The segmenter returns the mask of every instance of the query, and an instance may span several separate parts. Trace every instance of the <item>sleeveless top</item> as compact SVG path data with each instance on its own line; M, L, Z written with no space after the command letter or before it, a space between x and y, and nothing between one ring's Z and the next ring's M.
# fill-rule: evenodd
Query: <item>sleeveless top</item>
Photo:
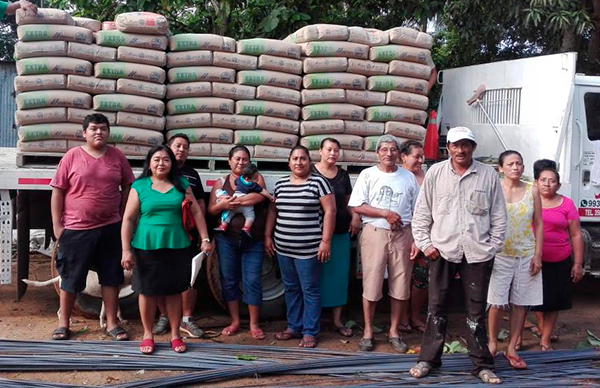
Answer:
M524 196L519 202L511 203L506 203L507 213L507 229L503 249L499 254L503 256L518 257L526 257L534 255L535 245L535 239L533 229L533 216L534 210L533 187L531 183L527 183Z
M254 205L255 220L251 228L251 234L253 242L262 242L264 238L268 201L267 199ZM242 231L244 224L245 217L241 214L236 214L232 219L224 235L237 239L242 239ZM230 183L230 175L226 175L222 188L228 195L232 196L235 191L235 185L233 188Z

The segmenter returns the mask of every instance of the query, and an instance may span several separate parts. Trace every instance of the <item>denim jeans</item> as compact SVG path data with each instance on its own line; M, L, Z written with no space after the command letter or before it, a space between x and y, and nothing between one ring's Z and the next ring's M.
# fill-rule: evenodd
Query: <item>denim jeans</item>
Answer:
M255 241L244 238L238 239L225 236L221 234L216 234L216 244L219 262L223 299L227 302L239 300L240 296L240 290L239 285L242 281L243 289L243 302L249 305L259 306L262 302L262 286L261 282L262 274L262 263L264 255L264 243L261 241Z
M320 330L321 303L320 286L320 277L321 265L316 256L310 259L296 259L277 253L277 257L285 288L285 297L287 312L287 327L297 333L316 337Z

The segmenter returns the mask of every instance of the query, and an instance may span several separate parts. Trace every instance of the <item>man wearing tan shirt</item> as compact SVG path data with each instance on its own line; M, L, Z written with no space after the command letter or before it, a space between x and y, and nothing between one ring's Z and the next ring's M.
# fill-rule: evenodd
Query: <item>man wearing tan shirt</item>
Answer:
M491 167L474 160L472 156L477 144L472 132L467 127L457 127L449 130L447 137L450 159L435 165L428 170L418 198L412 222L412 229L415 243L430 261L429 309L423 341L417 365L410 370L412 376L418 378L427 375L431 369L440 367L447 326L447 304L451 284L458 271L463 285L469 331L467 338L469 356L474 366L472 373L486 383L498 384L502 381L493 373L494 361L489 351L485 319L487 292L495 255L501 249L505 235L507 214L499 178L495 170Z

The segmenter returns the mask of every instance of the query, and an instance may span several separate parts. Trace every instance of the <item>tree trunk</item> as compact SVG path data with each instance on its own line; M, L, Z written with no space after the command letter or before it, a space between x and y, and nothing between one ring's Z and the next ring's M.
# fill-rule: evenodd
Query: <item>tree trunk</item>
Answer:
M591 35L589 44L588 49L588 59L589 63L592 67L597 68L600 64L600 0L593 0L593 11L590 16L592 21L594 25L594 29L591 31Z
M561 46L560 52L570 52L577 51L577 48L578 38L574 31L570 30L568 30L563 33L562 41Z

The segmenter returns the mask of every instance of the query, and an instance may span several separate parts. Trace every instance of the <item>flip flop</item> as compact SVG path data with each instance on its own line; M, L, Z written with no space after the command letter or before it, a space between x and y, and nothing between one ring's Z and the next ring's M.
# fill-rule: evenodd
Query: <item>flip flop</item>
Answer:
M52 340L68 340L70 339L70 335L71 333L69 328L65 327L58 327L53 331L52 336Z
M483 382L487 384L501 384L502 382L498 376L492 371L488 369L483 369L479 372L478 376L481 380Z
M252 330L250 331L251 337L255 340L262 340L266 339L266 336L261 328L256 330Z
M410 324L399 324L399 330L402 332L411 332L413 329Z
M153 339L143 339L140 343L139 348L142 354L151 354L154 352L155 348L155 343ZM147 348L145 347L151 348L147 351L144 351L143 348Z
M374 338L368 338L362 337L358 344L358 349L361 351L372 351L374 348Z
M187 349L186 345L185 344L181 338L178 338L171 340L170 343L173 350L177 353L184 353Z
M114 341L125 341L129 340L129 336L127 332L122 327L118 326L109 331L107 330L104 332Z
M316 348L317 344L317 340L315 337L311 336L304 336L301 340L298 346L304 348Z
M541 350L542 351L554 351L555 349L549 346L547 346L540 344Z
M231 325L226 327L222 330L222 334L226 336L232 336L238 333L240 329L238 325L238 327Z
M352 329L344 326L340 326L338 327L334 326L335 331L336 331L341 335L345 337L352 337L354 334Z
M275 337L278 340L286 341L292 339L298 339L303 337L298 333L288 328L285 331L277 333Z
M524 360L520 357L516 357L508 355L506 352L503 352L503 355L507 360L512 368L519 370L527 369L527 365Z
M409 370L410 375L415 378L420 378L424 377L430 373L430 372L433 368L432 364L429 363L424 361L419 361L414 367Z

